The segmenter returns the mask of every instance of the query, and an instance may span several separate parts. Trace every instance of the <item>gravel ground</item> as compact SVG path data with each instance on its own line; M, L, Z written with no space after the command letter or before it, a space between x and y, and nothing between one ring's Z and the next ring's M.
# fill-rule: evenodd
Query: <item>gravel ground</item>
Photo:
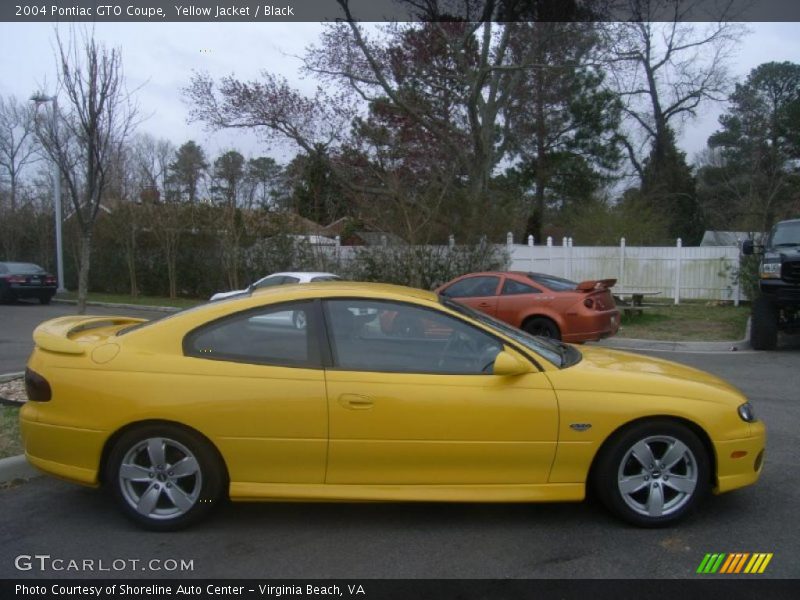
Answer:
M21 404L27 401L27 398L24 384L24 380L21 376L20 378L9 381L8 382L0 383L0 400L4 400Z

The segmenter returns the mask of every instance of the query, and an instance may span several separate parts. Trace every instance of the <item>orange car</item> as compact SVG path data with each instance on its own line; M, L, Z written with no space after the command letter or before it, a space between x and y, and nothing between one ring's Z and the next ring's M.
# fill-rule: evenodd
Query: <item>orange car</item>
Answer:
M616 279L592 280L578 283L554 276L538 273L512 272L482 272L461 276L438 288L435 292L486 313L532 334L572 342L596 340L614 335L618 330L620 323L620 314L616 307L610 288L616 283Z

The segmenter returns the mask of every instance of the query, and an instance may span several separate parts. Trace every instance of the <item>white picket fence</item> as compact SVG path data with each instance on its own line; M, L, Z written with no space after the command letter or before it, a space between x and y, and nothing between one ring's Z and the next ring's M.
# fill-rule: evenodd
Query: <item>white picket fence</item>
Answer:
M557 246L550 237L543 245L534 245L531 237L525 245L515 244L510 233L507 239L507 248L511 258L509 269L547 273L578 281L611 278L618 279L614 290L616 294L629 294L635 291L658 292L660 297L670 298L677 304L682 299L699 299L733 301L737 306L744 295L734 277L739 268L740 252L737 246L683 247L679 238L675 246L663 247L627 247L623 237L619 246L607 247L574 246L570 238L564 238Z
M652 247L627 246L623 237L618 246L601 247L595 246L574 246L571 238L562 238L560 245L548 237L544 244L535 245L532 236L528 237L527 244L515 244L512 233L507 233L506 249L510 258L509 270L545 273L579 281L598 279L617 279L613 292L617 295L629 295L635 292L656 292L659 298L667 298L678 304L681 299L694 299L732 301L737 305L746 297L734 277L740 268L740 250L738 246L683 247L679 238L674 246ZM326 244L314 244L316 250L335 255L340 259L349 260L355 248L342 245L337 235ZM457 242L450 236L449 247Z

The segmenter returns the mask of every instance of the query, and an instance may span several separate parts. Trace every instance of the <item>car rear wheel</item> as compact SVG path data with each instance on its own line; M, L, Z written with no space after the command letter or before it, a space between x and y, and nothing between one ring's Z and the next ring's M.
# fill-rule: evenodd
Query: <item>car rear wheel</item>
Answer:
M528 333L534 335L559 340L561 339L561 334L557 325L550 319L543 317L536 317L528 320L524 323L522 329Z
M145 528L162 531L170 531L185 527L205 516L224 496L226 476L220 460L208 442L195 433L170 425L149 425L124 433L112 449L107 465L106 481L125 514Z
M624 520L639 526L654 527L669 525L686 516L707 494L710 488L710 467L707 452L697 436L687 427L671 421L652 421L638 424L620 432L604 449L594 471L594 481L599 498L611 511Z

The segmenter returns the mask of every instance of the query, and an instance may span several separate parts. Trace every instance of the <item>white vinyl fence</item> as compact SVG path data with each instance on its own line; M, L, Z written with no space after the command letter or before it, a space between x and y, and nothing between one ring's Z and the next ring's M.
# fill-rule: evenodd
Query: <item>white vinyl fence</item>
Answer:
M639 247L627 246L623 237L619 246L600 247L574 246L571 238L563 238L558 245L549 237L545 244L535 245L530 235L526 244L514 244L512 233L508 233L505 248L509 256L508 270L546 273L578 281L598 279L616 279L615 295L629 295L635 292L658 292L657 297L673 300L677 305L681 299L694 299L732 301L738 306L740 299L746 299L735 278L740 266L740 251L738 246L683 247L679 238L675 246L655 247ZM345 261L351 259L355 248L341 245L337 235L332 245L315 246L316 250ZM450 235L450 247L454 247L455 239Z
M546 244L534 245L531 237L526 245L515 244L509 233L507 247L510 257L509 270L534 271L560 276L577 281L610 278L618 279L614 289L615 294L629 294L634 291L659 292L659 297L673 299L676 304L682 299L699 299L732 301L737 305L743 296L735 277L739 267L740 251L736 246L683 247L679 238L675 246L663 247L627 247L623 238L619 246L607 247L572 246L572 239L564 238L558 246L549 237Z

